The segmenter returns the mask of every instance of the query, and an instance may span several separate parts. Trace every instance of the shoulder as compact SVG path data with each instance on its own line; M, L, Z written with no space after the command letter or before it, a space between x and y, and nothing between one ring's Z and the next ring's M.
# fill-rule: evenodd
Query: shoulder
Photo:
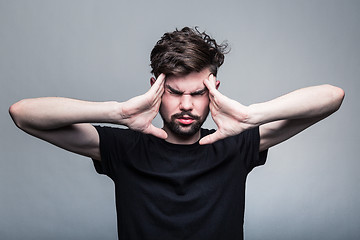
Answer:
M225 139L220 140L221 143L221 141L228 142L237 141L241 140L241 141L245 140L246 141L253 140L258 141L260 140L259 127L255 127L255 128L248 129L234 136L225 138ZM217 130L213 129L206 129L202 128L201 131L201 137L214 133Z
M125 145L132 144L138 141L144 134L141 133L127 128L123 128L110 126L95 126L100 138L100 142L110 144L127 144Z
M123 128L111 126L105 125L94 125L95 129L100 133L104 133L121 134L135 134L136 132L132 130L127 128Z
M201 128L201 132L199 133L201 133L201 137L203 137L213 133L217 130L213 129L209 129Z

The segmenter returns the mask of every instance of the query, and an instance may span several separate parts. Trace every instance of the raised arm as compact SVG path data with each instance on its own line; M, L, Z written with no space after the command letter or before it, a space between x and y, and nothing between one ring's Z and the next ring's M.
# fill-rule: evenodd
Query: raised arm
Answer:
M96 159L100 159L99 144L99 140L98 135L94 127L88 123L97 122L110 122L114 117L117 106L117 102L105 102L101 103L82 101L73 99L49 97L50 98L44 98L24 99L14 104L10 107L9 111L15 123L19 128L32 135L60 147L73 152Z
M24 99L12 105L9 110L11 116L18 127L28 133L62 148L100 161L99 138L96 129L89 123L108 123L124 125L132 129L157 136L161 138L166 138L166 133L161 129L154 127L151 122L155 117L158 111L161 101L161 97L164 90L163 85L165 76L162 73L148 92L124 102L93 102L64 98L53 97L45 98Z
M339 109L343 100L345 94L342 89L331 85L320 85L297 90L270 101L249 106L249 110L251 118L249 121L253 122L257 125L260 125L260 133L261 139L260 146L261 150L266 149L279 143L293 136L319 121L327 117Z
M311 87L300 89L270 101L262 103L245 106L223 95L216 89L215 85L216 79L212 75L203 82L209 90L210 106L211 113L214 120L218 127L216 132L201 139L200 144L206 144L211 143L223 138L235 135L247 129L260 126L260 151L275 145L295 135L315 123L335 112L340 106L344 97L344 91L340 88L329 85L324 85Z

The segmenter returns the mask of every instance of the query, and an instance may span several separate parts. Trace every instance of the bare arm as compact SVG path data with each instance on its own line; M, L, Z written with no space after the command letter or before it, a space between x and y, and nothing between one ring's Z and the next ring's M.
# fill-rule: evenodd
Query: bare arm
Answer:
M99 137L96 130L90 123L110 123L124 125L132 129L157 136L161 138L166 138L166 133L161 129L156 128L152 125L152 121L155 117L158 111L161 101L161 97L164 89L163 86L165 76L162 74L148 92L140 96L135 97L125 102L93 102L64 98L53 97L28 99L22 100L12 105L9 110L11 116L18 127L28 133L62 148L100 161L99 141Z
M111 122L114 117L118 103L114 102L108 102L100 103L83 101L72 99L51 97L47 98L24 99L14 104L10 107L9 111L16 125L21 129L30 134L67 150L96 159L100 159L99 144L99 140L97 132L90 123L95 122Z
M345 95L343 90L337 87L329 85L321 85L300 89L270 101L249 106L249 115L251 116L248 121L260 126L260 133L261 139L260 146L260 150L263 150L275 145L293 136L319 121L327 117L339 109Z
M247 129L259 126L260 130L260 151L275 145L295 135L315 123L325 118L337 110L340 106L344 97L344 91L340 88L329 85L324 85L300 89L270 101L262 103L245 106L223 95L216 89L215 85L216 79L212 75L203 82L209 90L210 106L211 113L214 120L218 127L216 132L201 139L200 144L206 144L211 143L223 138L235 135Z

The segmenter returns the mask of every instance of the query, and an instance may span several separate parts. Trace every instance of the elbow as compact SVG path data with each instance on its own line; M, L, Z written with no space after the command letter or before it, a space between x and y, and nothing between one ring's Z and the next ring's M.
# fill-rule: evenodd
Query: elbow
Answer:
M345 96L345 91L341 88L331 85L326 85L326 86L328 89L331 101L331 113L336 112L340 107L342 103Z
M340 107L345 97L345 91L341 88L335 86L331 86L333 87L333 93L335 105L335 111L337 111Z
M24 100L15 103L9 107L9 113L13 121L18 128L23 129L22 105L22 104Z

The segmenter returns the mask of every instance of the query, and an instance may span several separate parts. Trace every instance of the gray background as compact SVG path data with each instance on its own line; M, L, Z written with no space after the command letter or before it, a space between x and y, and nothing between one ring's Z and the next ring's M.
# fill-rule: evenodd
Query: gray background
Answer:
M122 101L146 91L150 84L149 52L164 32L187 26L198 26L220 41L228 40L232 49L219 73L222 93L245 104L266 101L295 89L307 86L328 83L342 87L347 93L342 107L337 113L296 137L271 149L266 166L255 169L248 178L245 223L245 239L360 239L360 189L359 158L355 153L359 147L359 129L357 125L359 116L360 30L360 1L284 1L186 1L53 1L22 1L0 0L0 121L1 125L0 150L0 239L116 239L116 220L112 182L105 177L96 174L89 159L67 152L25 134L14 126L7 112L10 105L23 98L47 96L61 96L96 101L115 100ZM214 127L211 118L205 126ZM160 126L158 117L154 122Z

